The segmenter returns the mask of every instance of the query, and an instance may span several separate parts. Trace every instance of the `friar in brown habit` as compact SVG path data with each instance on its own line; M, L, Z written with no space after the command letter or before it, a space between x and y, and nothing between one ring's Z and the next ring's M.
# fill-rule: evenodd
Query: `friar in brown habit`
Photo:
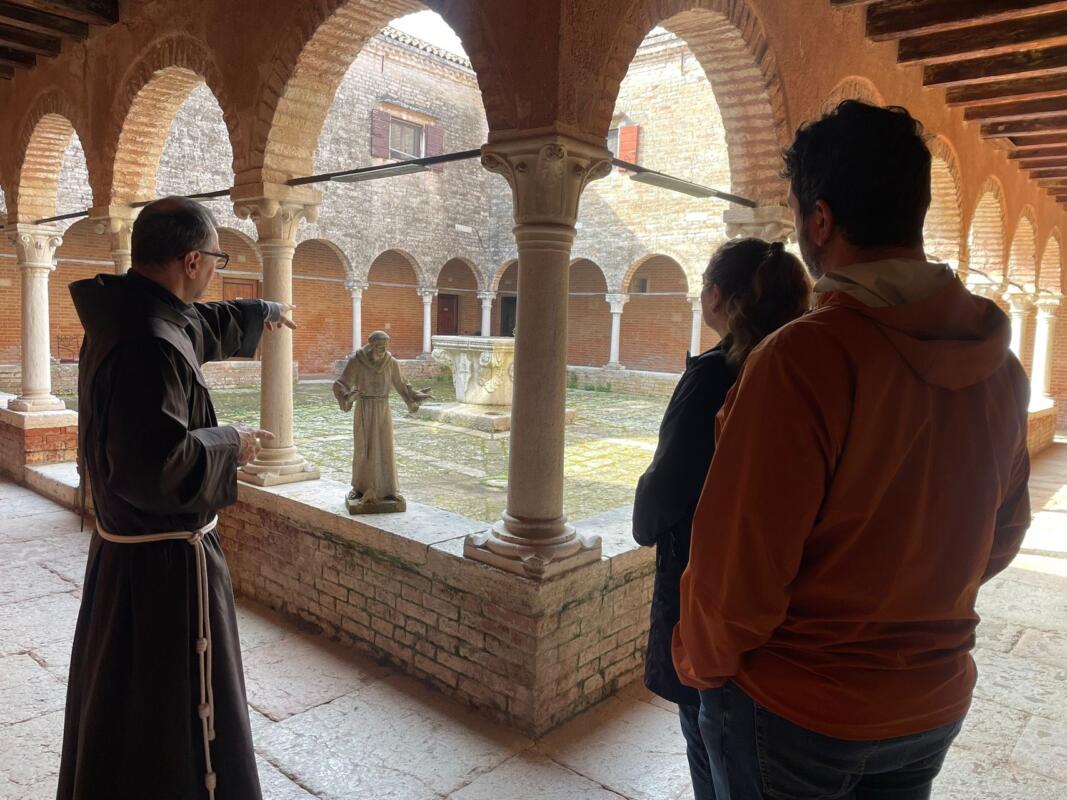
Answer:
M214 221L206 208L184 198L165 198L143 208L132 230L132 270L125 275L103 274L71 284L70 290L85 332L79 367L79 451L92 493L97 523L89 554L70 668L58 800L154 800L173 799L256 800L261 796L251 738L231 581L215 527L217 511L237 500L236 468L254 457L268 432L240 426L219 426L201 369L204 362L254 354L264 328L291 327L287 305L257 300L195 304L229 256L220 252Z

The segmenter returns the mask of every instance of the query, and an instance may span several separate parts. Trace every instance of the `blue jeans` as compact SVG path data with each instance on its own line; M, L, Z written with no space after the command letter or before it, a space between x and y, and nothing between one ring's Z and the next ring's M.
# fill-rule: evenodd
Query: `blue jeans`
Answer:
M905 737L873 741L847 741L824 736L791 723L759 705L732 682L719 689L701 690L699 728L708 751L717 800L927 800L949 747L962 726L962 720L936 729Z
M699 728L699 719L700 705L679 704L678 709L682 731L687 743L687 755L693 786L695 800L717 800L712 777L708 753Z

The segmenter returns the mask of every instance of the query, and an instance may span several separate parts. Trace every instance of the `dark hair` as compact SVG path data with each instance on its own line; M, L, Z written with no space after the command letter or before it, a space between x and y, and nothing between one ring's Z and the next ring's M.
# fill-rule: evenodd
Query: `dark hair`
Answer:
M716 251L703 274L704 290L717 285L722 293L728 334L724 343L728 361L738 367L766 336L810 310L811 281L801 261L786 250L781 242L769 243L757 238L745 238L727 242Z
M819 120L801 126L792 145L783 154L785 165L783 176L789 180L803 217L811 214L818 200L823 200L830 208L846 239L857 247L921 245L924 220L931 201L931 155L925 143L922 125L902 107L878 107L854 100L845 100Z
M215 227L215 220L207 208L192 200L181 197L167 197L147 204L135 220L132 231L131 258L134 265L154 267L161 266L192 251L202 249L209 243L211 234Z

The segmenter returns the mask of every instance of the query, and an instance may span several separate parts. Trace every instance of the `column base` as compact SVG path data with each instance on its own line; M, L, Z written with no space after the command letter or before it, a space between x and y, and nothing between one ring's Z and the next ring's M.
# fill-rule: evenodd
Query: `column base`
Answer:
M612 370L624 370L627 368L619 362L610 362L604 365L603 369Z
M239 468L237 477L241 481L258 486L265 487L311 480L316 480L320 478L320 471L315 467L309 464L301 456L297 455L283 462L263 460L258 459Z
M51 394L47 395L34 397L16 397L8 401L8 409L13 411L22 412L38 412L47 411L66 410L65 403L61 400Z
M545 522L544 528L560 532L551 538L538 540L516 535L509 531L509 525L530 530L541 526L516 520L505 512L503 518L486 531L468 536L464 543L464 556L493 566L499 569L536 580L546 580L601 559L602 545L600 536L579 533L563 519Z

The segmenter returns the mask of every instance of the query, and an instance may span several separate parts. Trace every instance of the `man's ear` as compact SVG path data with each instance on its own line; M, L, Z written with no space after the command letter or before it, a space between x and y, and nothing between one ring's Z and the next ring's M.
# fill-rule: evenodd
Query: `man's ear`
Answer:
M812 213L809 217L809 239L817 246L822 247L828 242L833 233L835 225L835 218L832 210L824 200L820 199L815 202L815 206Z
M201 255L198 251L194 250L185 254L182 258L182 264L185 275L190 278L195 278L202 264Z
M723 294L721 288L717 285L712 285L709 290L711 303L710 304L710 308L713 313L718 313L720 312L723 300Z

